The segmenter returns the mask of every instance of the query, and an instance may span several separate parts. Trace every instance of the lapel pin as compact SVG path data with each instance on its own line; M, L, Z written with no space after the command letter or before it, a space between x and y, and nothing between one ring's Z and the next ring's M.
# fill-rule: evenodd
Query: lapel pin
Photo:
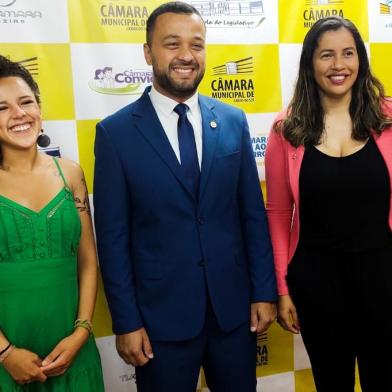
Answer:
M214 129L217 128L217 123L215 121L211 121L210 123L210 127Z

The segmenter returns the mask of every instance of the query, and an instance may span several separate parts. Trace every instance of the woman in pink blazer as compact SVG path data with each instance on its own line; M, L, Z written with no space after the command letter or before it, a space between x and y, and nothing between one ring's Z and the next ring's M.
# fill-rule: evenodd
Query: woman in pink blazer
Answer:
M279 115L272 128L266 154L267 210L273 245L279 296L279 322L283 328L294 333L301 332L311 363L317 391L354 391L355 363L357 359L362 392L392 391L392 353L388 350L392 319L390 307L392 300L392 198L392 102L385 97L382 85L371 73L364 43L357 29L350 21L336 16L316 21L305 37L294 95L287 110Z

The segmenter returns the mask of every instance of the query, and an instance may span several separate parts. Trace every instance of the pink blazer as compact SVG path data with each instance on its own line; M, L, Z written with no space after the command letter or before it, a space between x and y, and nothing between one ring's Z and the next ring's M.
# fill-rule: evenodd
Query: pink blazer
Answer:
M298 244L300 227L299 216L299 175L304 153L304 146L295 148L281 135L271 129L266 152L265 163L267 194L267 201L266 205L269 225L272 242L279 295L288 294L288 288L285 280L288 266L294 254ZM386 163L391 181L391 194L389 218L389 224L392 231L392 125L379 136L373 135L377 145ZM392 101L387 101L384 109L386 114L392 117ZM285 117L286 110L277 116L275 122Z

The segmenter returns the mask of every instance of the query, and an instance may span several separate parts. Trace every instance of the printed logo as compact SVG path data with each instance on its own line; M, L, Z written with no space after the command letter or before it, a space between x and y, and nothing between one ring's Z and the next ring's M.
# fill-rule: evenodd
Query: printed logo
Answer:
M136 374L134 373L127 373L129 374L124 374L119 376L120 381L123 383L136 383Z
M126 95L141 94L145 86L152 83L153 73L151 70L137 70L127 69L114 73L112 66L106 66L101 68L95 69L94 76L88 83L89 87L93 90L101 94L122 95Z
M392 29L392 18L391 20L392 12L392 0L384 0L384 2L383 3L379 3L379 11L380 15L383 19L382 18L382 22L385 22L384 28L388 29Z
M340 7L344 4L344 0L307 0L306 3L307 9L306 7L303 13L303 20L305 28L310 28L317 20L332 16L337 16L344 17L343 9Z
M208 28L241 28L245 29L258 27L266 18L262 0L194 0L190 2L201 14Z
M121 1L120 4L114 4L112 0L109 2L104 2L100 7L101 26L118 26L123 28L127 31L137 31L141 30L144 31L149 14L146 5L135 4L129 5L129 2Z
M252 56L247 58L236 61L228 62L223 65L219 66L213 68L213 75L220 75L224 74L228 75L245 74L252 74L253 72L253 60Z
M0 9L0 24L23 24L32 20L37 19L42 19L43 16L41 11L37 10L17 10L13 9L6 9L4 10ZM10 1L12 0L0 0L0 7L8 7L14 4L16 0Z
M20 60L19 61L11 59L11 55L6 55L6 58L15 62L16 62L21 65L28 70L30 74L34 77L34 79L39 76L38 67L38 57L34 57Z
M259 366L263 366L268 365L268 346L267 348L268 339L267 332L263 332L265 333L258 334L257 337L257 342L256 361L256 365Z
M392 0L386 0L388 1L384 1L384 3L380 3L380 14L383 15L391 15L392 13Z
M212 74L215 76L223 75L222 76L212 80L211 85L212 93L212 97L218 99L227 98L232 100L232 102L255 102L254 93L254 83L252 77L241 76L244 75L249 75L253 74L253 56L239 60L226 62L225 64L213 67Z
M17 1L15 0L11 0L13 1L7 0L0 0L0 7L7 7L12 5Z
M41 148L43 147L38 147L38 150L47 154L48 155L61 158L61 154L60 147L58 146L54 146L52 147L47 147Z
M267 136L261 135L255 135L257 136L251 138L252 145L254 154L254 156L258 165L260 165L264 166L264 162L265 154L268 138Z
M308 6L323 5L331 5L340 4L344 2L344 0L307 0L306 3Z
M18 61L18 63L28 70L33 77L37 77L39 76L38 69L38 59L37 57L33 57L31 58L30 58Z

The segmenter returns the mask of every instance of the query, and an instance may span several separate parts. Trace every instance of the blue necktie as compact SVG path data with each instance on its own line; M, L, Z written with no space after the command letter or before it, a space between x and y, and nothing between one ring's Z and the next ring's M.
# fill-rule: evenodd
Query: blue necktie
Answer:
M180 103L173 110L179 115L178 124L178 137L180 154L181 166L187 182L192 190L194 196L197 198L199 187L199 182L200 172L195 139L193 128L187 117L188 106L186 104Z

